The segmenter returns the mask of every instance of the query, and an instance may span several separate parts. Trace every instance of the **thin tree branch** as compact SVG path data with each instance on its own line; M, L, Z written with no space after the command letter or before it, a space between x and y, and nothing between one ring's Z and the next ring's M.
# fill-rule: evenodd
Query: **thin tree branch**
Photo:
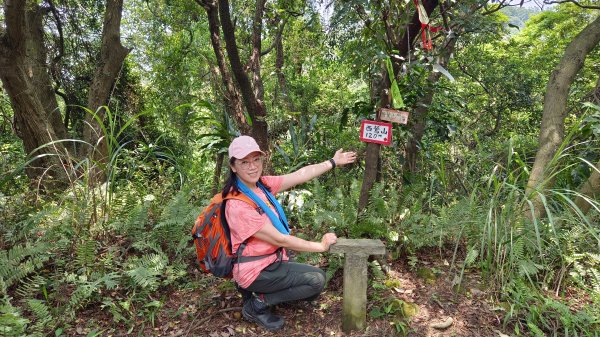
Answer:
M457 61L456 63L461 71L462 72L470 78L479 84L486 93L491 97L492 97L492 95L490 91L487 88L484 83L483 83L475 76L469 73L464 65Z
M288 20L286 17L282 22L282 23L278 30L274 40L272 44L266 49L262 51L260 55L261 57L267 55L270 51L274 49L276 45L278 39L280 39L283 33L285 25L286 25Z
M553 1L549 0L544 0L544 4L557 4L568 3L572 3L581 8L588 9L600 9L600 6L584 5L580 4L579 1L573 0L557 0Z
M6 124L10 125L11 130L14 130L14 125L12 121L8 116L9 115L7 111L5 110L3 105L0 105L0 114L4 120ZM3 128L4 130L4 127Z
M491 9L487 9L487 3L486 3L480 7L486 8L486 11L483 12L482 15L488 15L498 11L505 7L517 6L521 6L518 4L510 4L510 1L508 0L501 0L497 5L497 6Z
M190 324L185 332L181 331L170 336L173 337L178 337L183 335L188 336L191 330L195 330L200 327L214 316L217 314L233 311L241 311L243 307L228 307L230 308L225 308L214 312L203 318L198 323L194 325L195 321L199 318L200 315L204 315L207 313L204 311L199 311Z
M60 61L64 54L64 37L62 25L62 21L61 21L57 10L52 0L48 0L48 4L50 5L50 10L52 13L56 23L57 28L59 35L58 55L52 59L53 65L54 65Z

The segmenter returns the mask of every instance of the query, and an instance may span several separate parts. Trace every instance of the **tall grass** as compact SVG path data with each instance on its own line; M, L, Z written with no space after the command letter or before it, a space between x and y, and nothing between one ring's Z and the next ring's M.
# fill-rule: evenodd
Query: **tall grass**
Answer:
M446 233L443 242L454 241L455 253L464 247L465 251L464 258L459 262L455 255L452 266L461 282L466 269L479 269L497 295L498 300L510 303L505 316L505 323L513 324L516 334L580 336L593 336L600 328L598 317L591 314L599 310L598 303L600 276L600 253L599 202L589 196L584 196L591 205L591 211L586 213L577 206L575 199L582 196L570 179L574 169L583 166L592 171L596 168L579 154L584 146L588 151L593 144L588 142L570 146L564 145L548 171L554 184L538 190L534 196L540 199L546 217L526 216L523 210L536 214L534 203L523 191L529 173L528 167L515 151L509 141L505 162L495 164L484 178L470 185L470 195L458 197L458 201L447 205L434 204L431 218L435 218L440 232L449 233L458 233L458 237ZM531 308L536 305L542 308L533 313Z

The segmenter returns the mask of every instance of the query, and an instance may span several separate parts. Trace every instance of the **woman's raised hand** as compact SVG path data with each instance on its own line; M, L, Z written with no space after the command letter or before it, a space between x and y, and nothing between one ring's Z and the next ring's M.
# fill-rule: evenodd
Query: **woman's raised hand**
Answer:
M333 159L335 162L336 166L341 166L355 162L357 157L356 152L351 151L345 152L343 152L343 149L340 149L335 152Z

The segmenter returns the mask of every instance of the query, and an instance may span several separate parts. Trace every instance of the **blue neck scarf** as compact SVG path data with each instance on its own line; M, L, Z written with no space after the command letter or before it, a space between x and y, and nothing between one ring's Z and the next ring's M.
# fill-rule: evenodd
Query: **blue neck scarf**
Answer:
M283 234L288 235L290 232L288 222L281 204L277 200L259 180L256 185L262 190L267 197L268 201L274 206L278 214L276 215L268 205L255 193L243 183L239 179L237 176L235 182L238 189L244 194L252 200L263 210L277 230Z

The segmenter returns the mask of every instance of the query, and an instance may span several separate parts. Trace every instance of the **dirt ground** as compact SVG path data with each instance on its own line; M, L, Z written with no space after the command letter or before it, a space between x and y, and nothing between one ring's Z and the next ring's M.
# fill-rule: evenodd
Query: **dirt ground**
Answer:
M99 332L96 336L156 336L179 337L205 336L212 337L247 336L353 336L456 336L505 337L510 336L502 326L502 311L495 308L490 296L475 274L466 274L463 278L464 290L457 294L453 289L447 261L429 261L420 258L417 267L410 268L406 260L392 263L386 277L369 283L366 330L347 333L343 332L341 326L343 289L341 269L334 275L319 301L312 303L295 303L278 306L274 312L283 316L286 323L281 331L269 332L241 318L241 298L228 282L205 275L196 275L203 283L201 289L177 290L162 296L163 304L150 320L146 310L143 317L136 318L137 323L133 328L113 323L111 315L98 307L90 308L82 313L68 336L87 336L95 330ZM447 328L434 328L433 324L447 325L452 322ZM376 277L370 271L369 278Z

